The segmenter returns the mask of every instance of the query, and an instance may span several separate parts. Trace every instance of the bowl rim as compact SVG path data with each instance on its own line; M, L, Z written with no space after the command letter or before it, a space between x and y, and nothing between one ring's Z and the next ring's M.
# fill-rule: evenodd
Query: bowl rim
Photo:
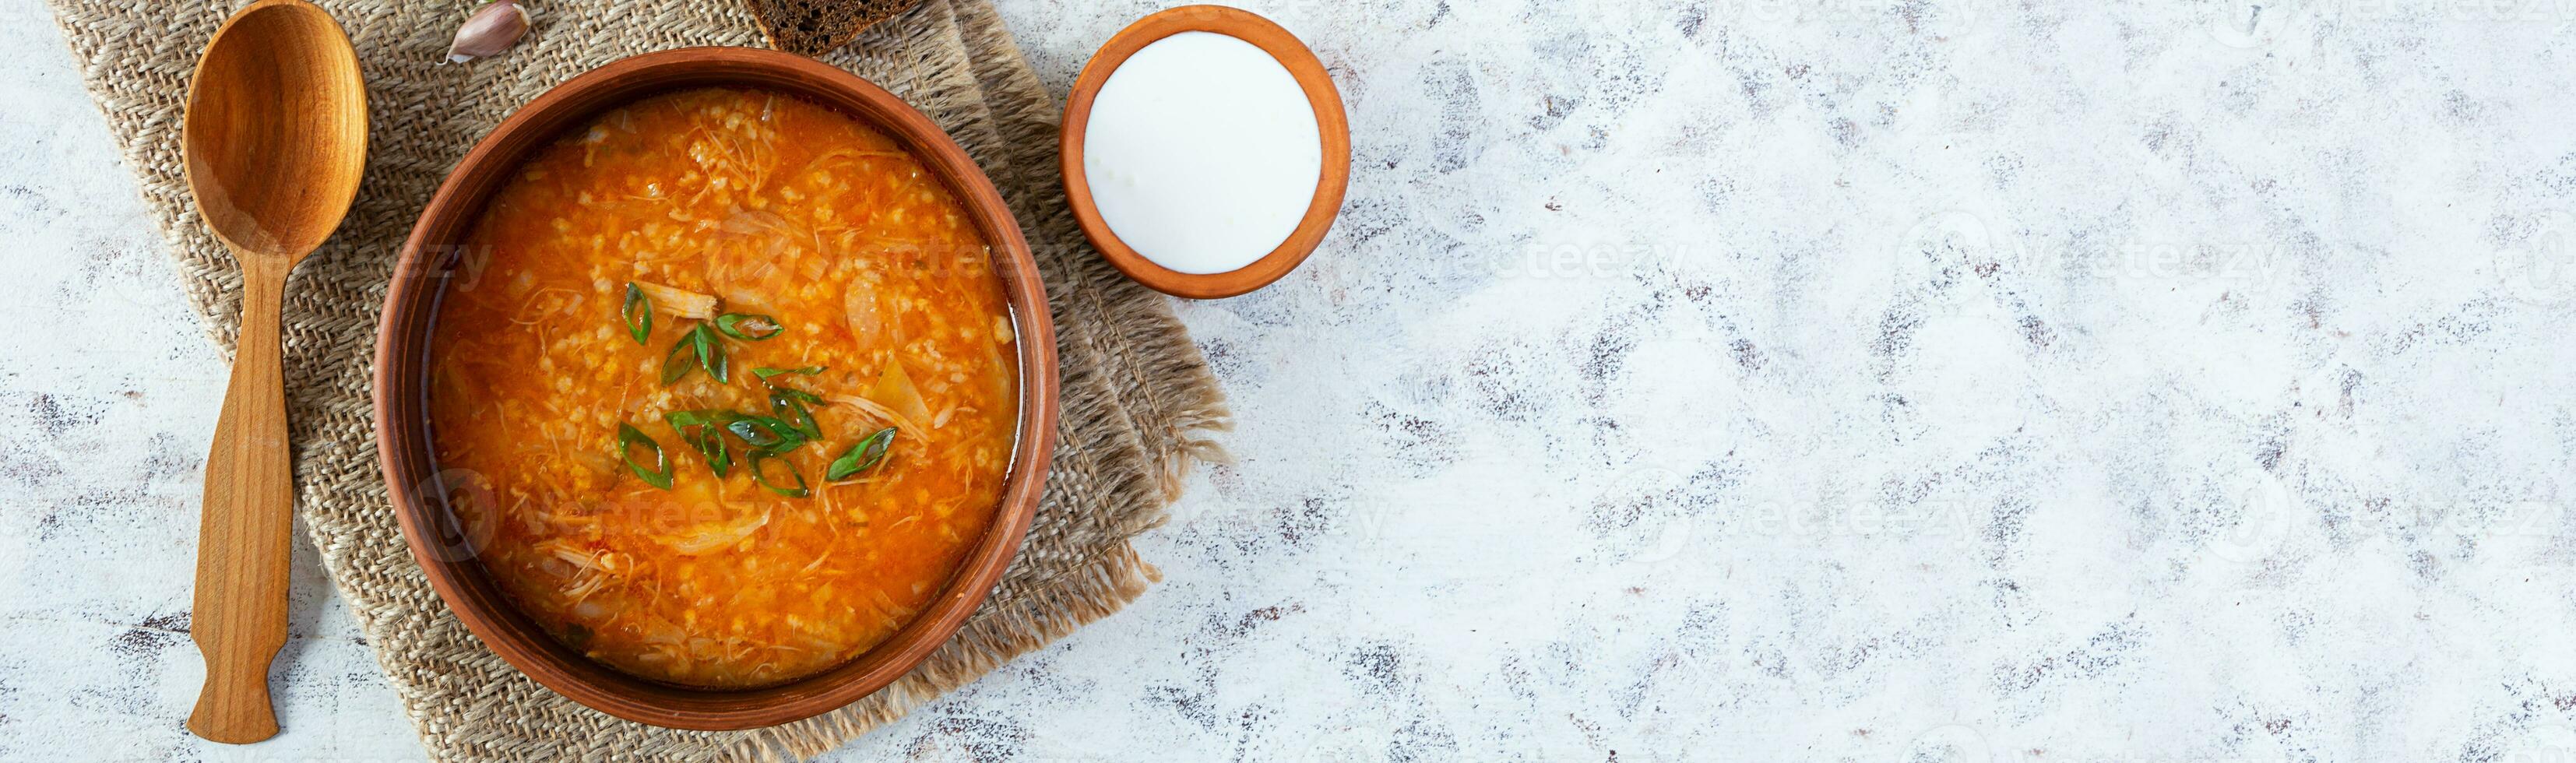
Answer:
M1112 35L1082 68L1068 97L1059 135L1060 172L1070 208L1086 237L1111 265L1142 285L1175 296L1202 300L1238 296L1270 284L1297 268L1317 247L1337 217L1347 189L1350 167L1349 133L1344 104L1327 70L1305 44L1283 27L1253 12L1216 5L1184 5L1149 14ZM1111 231L1096 207L1082 163L1089 114L1101 87L1118 67L1144 46L1176 34L1195 31L1223 34L1255 45L1283 65L1296 80L1314 111L1322 143L1321 176L1303 218L1286 239L1267 254L1236 270L1209 274L1182 273L1157 264L1129 247Z
M928 117L877 85L853 73L801 56L757 48L694 47L636 55L579 74L525 104L497 125L459 160L424 207L399 254L378 328L372 399L378 451L390 501L412 555L443 602L474 635L522 674L576 702L620 718L670 728L716 731L758 728L800 720L845 706L894 683L951 638L998 583L1033 520L1057 435L1059 379L1053 326L1043 281L1014 213L978 164ZM451 478L429 457L425 370L433 317L461 252L457 245L497 188L534 150L592 115L655 94L694 87L727 85L769 88L798 95L862 120L901 142L957 195L983 235L1008 300L1018 341L1021 393L1018 435L994 519L929 606L884 642L834 669L775 686L735 691L682 687L627 675L581 656L543 632L496 588L475 558L474 540L446 509L447 498L471 481Z

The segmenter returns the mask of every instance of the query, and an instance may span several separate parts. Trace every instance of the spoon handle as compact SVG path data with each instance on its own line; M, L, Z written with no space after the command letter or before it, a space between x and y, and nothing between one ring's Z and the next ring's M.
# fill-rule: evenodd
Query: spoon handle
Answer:
M266 679L271 661L285 642L292 514L292 491L279 333L284 268L255 264L261 257L244 256L242 316L230 386L217 425L206 468L191 633L206 662L206 679L186 727L211 741L239 744L266 740L278 731Z

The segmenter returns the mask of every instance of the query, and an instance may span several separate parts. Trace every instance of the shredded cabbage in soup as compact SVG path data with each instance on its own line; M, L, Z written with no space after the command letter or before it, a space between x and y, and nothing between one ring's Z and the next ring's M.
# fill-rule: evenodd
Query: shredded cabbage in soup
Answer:
M869 650L907 623L933 598L992 519L1013 450L1019 391L1013 323L987 248L953 195L895 140L836 111L763 90L702 89L657 96L605 114L538 152L490 202L464 250L465 269L444 295L432 344L431 415L436 457L447 474L472 484L453 505L491 574L528 615L569 646L632 675L690 686L737 688L775 684L823 671Z

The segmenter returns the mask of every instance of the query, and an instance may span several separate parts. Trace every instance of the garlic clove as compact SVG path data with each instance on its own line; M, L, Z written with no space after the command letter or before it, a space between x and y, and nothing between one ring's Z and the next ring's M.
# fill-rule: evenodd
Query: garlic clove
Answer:
M509 48L523 36L530 26L528 13L513 0L493 0L472 14L458 30L448 53L447 62L454 63L497 54Z

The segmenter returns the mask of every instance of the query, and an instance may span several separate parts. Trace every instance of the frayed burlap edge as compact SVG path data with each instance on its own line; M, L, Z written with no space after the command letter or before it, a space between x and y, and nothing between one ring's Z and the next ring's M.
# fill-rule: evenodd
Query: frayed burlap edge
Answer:
M1126 280L1082 244L1056 181L1053 146L1059 112L986 0L933 0L875 27L823 59L873 79L927 112L984 165L1020 217L1054 304L1064 389L1058 451L1038 517L1010 573L954 639L890 688L836 712L782 727L734 733L680 732L621 721L571 703L519 675L466 633L429 589L395 531L374 456L368 390L374 323L395 248L447 167L510 109L575 73L627 55L689 45L758 45L758 34L739 5L685 0L549 0L534 4L538 26L517 50L466 67L431 64L470 2L381 3L324 0L356 43L370 84L372 147L367 185L340 234L294 275L286 312L286 360L300 515L433 756L464 760L767 760L811 756L839 745L1130 603L1160 576L1127 541L1159 523L1193 464L1224 457L1213 438L1230 421L1215 380L1164 299ZM196 51L238 0L142 3L127 0L48 0L177 260L188 295L220 345L231 346L239 273L198 222L179 171L177 125Z

